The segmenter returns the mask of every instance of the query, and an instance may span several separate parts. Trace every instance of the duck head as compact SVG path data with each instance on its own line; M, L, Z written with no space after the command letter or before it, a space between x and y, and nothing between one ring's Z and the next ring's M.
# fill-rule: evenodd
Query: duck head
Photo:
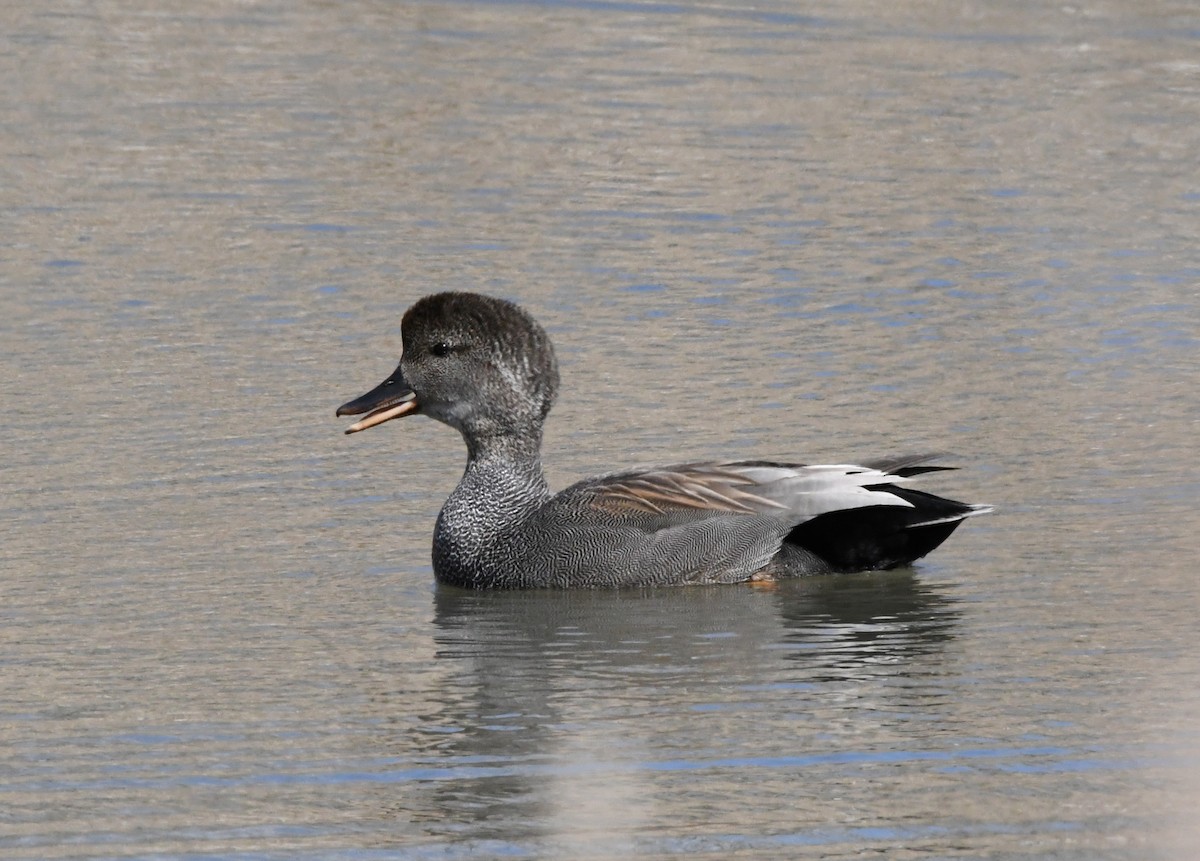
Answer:
M403 352L397 369L377 387L337 408L337 416L367 414L344 432L354 433L403 416L421 413L458 429L469 444L487 438L535 433L540 442L541 428L555 398L559 379L555 354L546 331L522 309L508 301L473 293L447 292L427 296L417 301L404 315L401 326Z

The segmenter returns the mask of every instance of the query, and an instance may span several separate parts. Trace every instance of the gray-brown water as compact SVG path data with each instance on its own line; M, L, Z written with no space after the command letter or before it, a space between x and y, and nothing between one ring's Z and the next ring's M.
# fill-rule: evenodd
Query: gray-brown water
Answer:
M0 13L0 331L4 354L0 542L0 857L16 859L915 858L1193 859L1200 854L1200 648L1197 644L1200 390L1200 13L1187 3L1091 3L116 3L12 4ZM964 469L924 486L997 507L912 570L751 587L570 594L455 594L432 587L428 536L465 457L454 432L418 418L346 438L332 410L395 366L400 312L420 294L454 287L515 297L546 324L558 343L566 390L548 429L546 456L553 483L630 464L747 456L835 462L920 450L949 450Z

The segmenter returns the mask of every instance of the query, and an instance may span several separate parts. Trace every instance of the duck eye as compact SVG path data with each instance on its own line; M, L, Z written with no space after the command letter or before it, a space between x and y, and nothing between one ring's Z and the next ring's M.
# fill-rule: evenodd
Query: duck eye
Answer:
M453 350L452 346L445 342L437 342L431 346L429 350L430 354L436 357L444 357L450 354Z

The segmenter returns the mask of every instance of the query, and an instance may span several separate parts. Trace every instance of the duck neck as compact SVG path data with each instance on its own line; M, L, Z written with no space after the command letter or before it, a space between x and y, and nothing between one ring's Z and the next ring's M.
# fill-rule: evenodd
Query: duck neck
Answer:
M507 527L520 521L543 504L550 496L541 461L541 427L517 433L468 438L468 461L463 477L450 499L461 494L475 507L488 512L491 523Z
M523 522L550 498L540 458L541 428L534 432L467 438L468 461L462 478L444 505L438 519L434 541L434 567L439 579L466 583L481 576L480 572L502 562L506 543L504 536Z

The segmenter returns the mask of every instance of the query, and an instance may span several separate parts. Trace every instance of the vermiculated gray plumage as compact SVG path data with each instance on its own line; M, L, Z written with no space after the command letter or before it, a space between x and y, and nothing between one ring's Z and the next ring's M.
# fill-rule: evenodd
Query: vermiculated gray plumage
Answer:
M418 411L460 430L469 450L466 471L439 514L433 541L433 568L438 581L469 588L585 587L696 583L719 583L888 568L907 564L936 548L965 518L990 511L989 507L952 501L905 486L917 475L946 468L929 465L930 456L912 456L852 465L801 465L758 461L695 463L621 472L583 480L552 496L545 481L540 456L543 424L557 393L558 371L551 342L542 327L515 304L478 294L442 293L420 299L402 320L403 356L394 374L369 393L340 407L337 415L368 413L348 433Z

